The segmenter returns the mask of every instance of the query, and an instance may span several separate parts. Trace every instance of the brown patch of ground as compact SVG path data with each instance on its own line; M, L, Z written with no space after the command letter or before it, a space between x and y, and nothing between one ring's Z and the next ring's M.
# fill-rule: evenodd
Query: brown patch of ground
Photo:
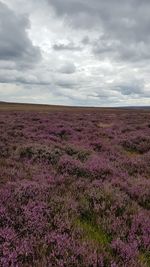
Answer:
M136 157L142 155L138 152L134 151L130 151L124 150L124 153L129 157Z
M113 126L113 123L98 123L97 126L101 128L108 128Z

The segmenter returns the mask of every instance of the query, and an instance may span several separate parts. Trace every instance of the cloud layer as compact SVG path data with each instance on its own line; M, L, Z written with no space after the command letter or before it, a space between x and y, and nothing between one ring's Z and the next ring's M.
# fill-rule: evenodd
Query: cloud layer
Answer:
M123 2L115 0L95 0L91 1L79 0L51 0L31 1L27 4L25 0L1 0L0 5L0 92L1 100L13 101L76 105L109 106L132 105L150 105L150 80L149 76L150 60L150 21L149 17L150 7L150 2L147 0L128 0Z
M30 25L29 19L25 16L20 16L16 14L12 10L8 8L8 6L0 2L0 57L1 61L10 61L20 64L18 63L23 63L23 65L29 65L29 63L37 62L37 61L40 57L40 49L32 45L32 41L29 38L27 34L27 29L29 29Z

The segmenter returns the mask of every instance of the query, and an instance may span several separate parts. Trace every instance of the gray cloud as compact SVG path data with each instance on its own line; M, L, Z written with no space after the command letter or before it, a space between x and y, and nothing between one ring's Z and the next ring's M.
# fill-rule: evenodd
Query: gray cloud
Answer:
M51 82L47 80L43 80L42 77L36 77L39 75L33 74L33 75L28 72L26 72L23 74L22 72L15 70L9 71L10 70L4 70L0 72L0 83L6 84L4 83L14 84L31 85L29 86L36 85L50 85Z
M61 51L65 50L68 51L66 50L73 51L77 51L81 50L81 47L77 46L72 42L70 42L66 44L64 43L57 43L53 45L53 49L57 51Z
M28 67L39 60L41 56L39 48L33 46L31 41L28 36L27 31L29 29L30 25L28 18L24 15L25 16L20 16L16 15L14 11L10 9L4 4L0 2L0 61L11 61L15 62L21 66L21 67L26 66Z
M71 89L75 87L76 86L76 82L70 79L59 79L55 82L55 86L56 85L63 88Z
M150 24L149 14L150 8L150 2L146 0L142 1L138 0L128 0L123 2L116 0L109 0L105 1L101 0L86 1L82 0L49 0L50 5L52 5L58 16L63 17L69 24L71 23L73 27L78 28L78 26L87 29L91 26L94 29L99 29L100 37L93 41L92 49L95 55L99 56L116 58L118 60L137 61L141 60L150 59L150 30L149 32ZM88 36L82 40L83 45L89 44L89 40Z
M120 91L122 95L128 95L126 96L130 95L134 95L134 94L138 95L142 95L144 93L143 88L145 87L140 84L138 84L134 82L129 84L127 83L126 85L125 83L121 85L117 86L118 90Z
M81 0L63 0L65 1L57 0L47 0L49 4L53 6L58 16L67 16L67 19L72 20L72 24L75 22L80 20L80 14L86 16L87 21L85 21L83 26L87 27L89 24L88 20L92 17L94 22L99 24L102 23L104 28L111 33L111 35L119 36L124 39L129 37L141 40L149 38L145 33L149 32L148 30L150 25L149 14L150 2L146 0L142 1L138 0L129 0L121 2L117 0L106 0L108 1L98 0L89 1Z
M90 12L91 11L91 7L89 3L81 0L66 0L62 2L61 0L48 0L48 1L55 9L58 15L62 15L66 14L70 16L71 15L82 13Z
M111 38L106 39L105 36L101 36L100 38L93 42L92 46L92 50L95 55L101 57L110 57L110 58L126 62L137 62L146 61L150 60L150 42L146 43L142 42L128 42L130 43L123 42L118 39L109 39Z
M76 68L74 64L71 62L67 62L61 66L60 67L58 70L60 73L68 74L72 74L76 72Z
M88 36L86 36L82 38L81 42L83 45L87 45L90 44L90 40Z

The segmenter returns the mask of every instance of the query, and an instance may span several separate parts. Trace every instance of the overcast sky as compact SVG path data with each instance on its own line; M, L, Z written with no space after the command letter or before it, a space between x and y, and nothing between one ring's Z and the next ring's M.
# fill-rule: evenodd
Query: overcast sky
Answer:
M71 105L105 106L144 105L150 105L150 0L144 0L65 0L0 0L0 100L6 101L40 103Z

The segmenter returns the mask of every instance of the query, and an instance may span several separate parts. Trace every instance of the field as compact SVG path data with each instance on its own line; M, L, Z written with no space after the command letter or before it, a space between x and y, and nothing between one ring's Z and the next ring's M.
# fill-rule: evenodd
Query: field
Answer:
M53 267L139 267L150 266L150 162L150 110L109 109L93 108L75 108L52 106L22 105L0 103L0 266L5 267Z

